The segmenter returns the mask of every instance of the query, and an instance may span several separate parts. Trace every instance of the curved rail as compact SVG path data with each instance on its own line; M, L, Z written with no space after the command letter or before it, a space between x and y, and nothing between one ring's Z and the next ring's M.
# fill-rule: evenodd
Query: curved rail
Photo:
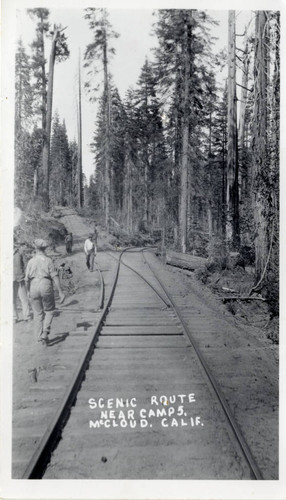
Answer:
M168 298L190 341L205 372L216 394L226 416L229 424L239 444L245 458L256 480L262 480L263 477L247 443L223 394L204 357L191 333L189 328L183 317L181 312L175 303L158 276L145 257L144 253L144 249L142 249L142 253L144 260L156 278L162 289Z
M148 284L159 297L165 305L166 305L169 309L170 305L166 300L159 292L159 291L155 289L155 288L143 275L133 268L127 264L121 259L121 264L128 268L136 274L147 284ZM132 253L135 250L127 248L129 249L125 249L124 252ZM113 255L109 253L109 254L113 259L118 260ZM138 250L136 251L142 251L142 249Z
M134 272L149 285L168 307L171 305L181 323L184 331L190 341L201 364L220 402L229 424L239 444L243 454L255 479L263 479L262 475L243 436L221 391L190 331L179 309L144 255L144 249L141 249L144 260L149 267L169 301L169 304L147 279L130 266L123 262L122 257L123 253L129 250L128 247L120 253L118 260L112 256L118 263L117 265L110 295L98 321L95 331L91 339L85 352L81 358L76 371L59 408L38 445L22 477L24 479L37 479L41 478L47 465L50 460L50 456L60 438L62 430L66 422L79 390L100 332L101 327L104 321L113 298L119 274L120 264L122 264Z
M40 479L46 467L50 460L50 456L55 446L59 440L63 428L67 420L71 408L74 403L77 393L80 387L99 335L100 329L103 323L113 297L118 278L121 257L125 250L120 253L117 266L110 295L98 321L95 331L87 347L80 360L71 382L54 417L50 423L44 435L38 445L21 479Z
M104 281L103 277L102 272L98 264L95 259L94 263L99 275L101 286L101 290L99 304L99 309L103 309L104 305L104 292L105 288L104 285Z

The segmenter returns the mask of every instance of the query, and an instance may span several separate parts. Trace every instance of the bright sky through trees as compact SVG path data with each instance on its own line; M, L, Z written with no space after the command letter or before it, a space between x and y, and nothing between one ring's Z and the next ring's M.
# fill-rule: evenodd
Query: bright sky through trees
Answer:
M153 57L151 49L156 45L156 36L151 36L152 25L155 21L152 10L130 9L110 9L110 21L114 29L121 35L114 43L116 53L111 61L110 66L115 84L118 88L122 100L129 86L134 87L138 80L141 69L147 56L151 61ZM70 57L67 61L56 65L55 70L53 113L57 110L61 119L65 119L68 135L70 140L77 138L77 78L79 51L83 55L87 44L92 41L92 34L88 28L87 22L83 18L83 9L50 9L50 23L60 23L66 28L65 32L68 39L68 44L70 52ZM93 135L97 109L96 105L89 102L87 96L83 93L82 109L83 141L83 170L87 178L94 172L94 160L89 147ZM213 27L213 35L218 38L215 42L215 49L219 51L227 47L227 29L228 11L209 11L210 15L220 22L219 26ZM30 44L35 34L35 25L24 10L18 11L17 22L17 36L22 38L28 52ZM237 11L237 33L243 33L245 25L249 22L251 11ZM216 75L221 81L226 75L226 69ZM238 46L242 44L244 37L238 37ZM46 57L48 60L49 52L49 44L47 41ZM81 78L84 79L84 72Z

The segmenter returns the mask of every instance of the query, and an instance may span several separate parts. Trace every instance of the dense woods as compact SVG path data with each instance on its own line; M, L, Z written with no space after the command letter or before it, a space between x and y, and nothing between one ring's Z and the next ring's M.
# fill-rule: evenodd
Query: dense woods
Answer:
M172 9L156 11L154 15L153 35L155 40L152 60L144 60L137 82L130 82L130 87L124 96L120 95L111 71L111 60L116 57L116 40L120 35L113 30L107 9L90 8L79 14L85 18L91 41L84 51L82 76L84 92L96 110L92 148L94 159L94 173L83 188L80 140L71 142L67 135L65 119L54 112L52 121L53 78L55 61L63 62L69 55L68 42L61 24L50 26L48 9L28 9L35 24L35 38L30 48L18 41L15 63L15 204L25 210L32 201L47 210L57 205L83 206L109 231L115 221L126 233L143 232L151 234L159 228L165 244L181 251L208 257L213 265L222 270L228 265L230 255L235 253L247 263L255 266L256 281L251 292L266 288L270 302L278 293L279 170L280 50L280 12L255 11L244 33L236 33L236 11L229 11L228 44L224 54L216 52L211 28L217 23L205 11ZM218 77L222 65L228 69L224 82ZM243 48L237 46L238 36L243 36ZM45 53L48 39L51 53Z

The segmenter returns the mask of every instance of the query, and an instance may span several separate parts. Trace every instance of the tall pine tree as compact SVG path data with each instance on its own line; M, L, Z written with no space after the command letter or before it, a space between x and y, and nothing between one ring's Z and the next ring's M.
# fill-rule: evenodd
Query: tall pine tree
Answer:
M84 67L89 68L88 75L89 79L84 86L90 94L92 99L94 99L94 92L98 91L99 85L95 85L92 77L97 75L99 64L103 69L103 95L105 122L104 159L105 163L104 176L104 201L105 223L107 230L109 229L110 217L110 187L111 181L110 158L111 153L110 150L110 87L108 65L109 67L109 57L116 52L111 46L111 39L120 36L112 30L112 27L108 19L108 14L106 9L88 8L85 11L85 18L88 22L89 27L93 34L93 41L87 47L84 55L85 63Z

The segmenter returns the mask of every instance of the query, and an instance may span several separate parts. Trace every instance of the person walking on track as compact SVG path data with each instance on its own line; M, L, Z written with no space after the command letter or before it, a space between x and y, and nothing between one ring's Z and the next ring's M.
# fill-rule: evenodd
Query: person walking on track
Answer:
M17 297L19 297L21 304L22 308L23 320L27 322L30 318L29 302L24 278L25 278L24 260L22 242L15 242L13 257L13 306L14 318L16 322L19 321L19 318L16 305Z
M93 272L94 263L94 259L96 254L96 248L95 244L93 240L93 234L90 233L88 237L85 241L84 247L84 251L86 255L86 262L87 268L91 271L89 272Z
M49 243L42 239L36 239L34 243L36 250L36 254L27 264L25 279L34 315L34 328L35 340L39 341L43 344L47 344L53 318L55 306L55 301L53 283L58 290L60 298L60 303L64 302L65 296L61 288L57 270L55 268L51 258L45 254L45 250Z
M68 233L65 238L66 248L66 250L67 254L71 254L72 253L73 237L72 233Z

